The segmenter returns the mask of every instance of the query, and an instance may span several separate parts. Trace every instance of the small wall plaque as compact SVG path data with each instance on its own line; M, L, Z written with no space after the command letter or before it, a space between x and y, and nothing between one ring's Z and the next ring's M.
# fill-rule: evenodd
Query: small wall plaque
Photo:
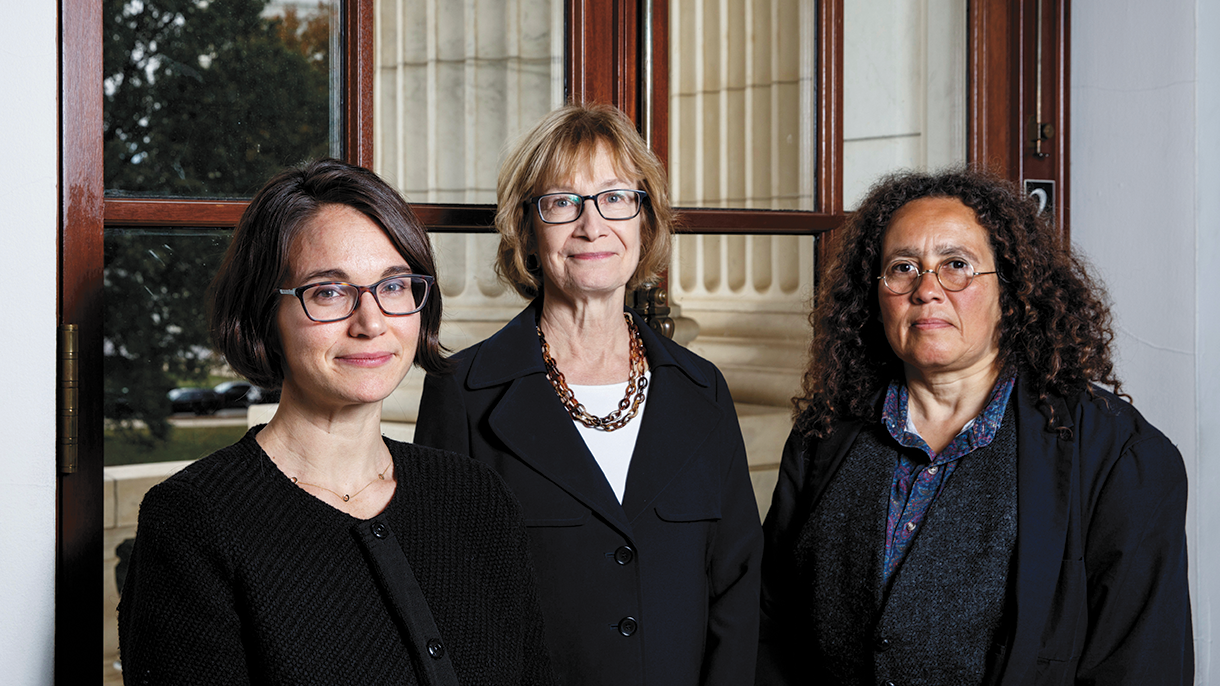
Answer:
M1055 180L1039 180L1031 179L1024 181L1024 188L1026 193L1033 197L1038 201L1040 213L1053 213L1055 205Z

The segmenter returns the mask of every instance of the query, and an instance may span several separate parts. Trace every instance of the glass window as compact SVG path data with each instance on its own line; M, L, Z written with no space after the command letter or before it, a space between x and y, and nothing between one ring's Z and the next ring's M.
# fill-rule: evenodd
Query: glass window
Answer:
M270 402L272 394L242 383L210 349L204 296L231 238L229 229L107 229L104 238L104 330L103 334L105 442L105 465L196 459L237 440L246 429L246 407L253 402Z
M241 0L104 0L104 180L106 197L208 197L249 198L275 171L306 159L339 154L339 0Z
M669 3L669 174L675 206L804 210L814 210L815 114L815 2L811 0L730 0L709 4L698 0L679 0Z
M932 169L965 162L966 145L966 0L854 0L844 3L844 77L843 81L844 131L844 206L849 211L856 208L872 183L885 173L908 168Z
M430 2L426 0L377 0L374 167L387 181L401 190L412 203L494 203L497 171L506 143L538 122L543 116L563 102L563 49L564 3L559 0L472 0L465 2Z

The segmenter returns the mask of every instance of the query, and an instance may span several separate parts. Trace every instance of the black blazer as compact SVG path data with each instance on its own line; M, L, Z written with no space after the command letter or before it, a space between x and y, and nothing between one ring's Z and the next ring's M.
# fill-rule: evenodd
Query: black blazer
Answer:
M723 377L712 364L656 334L637 318L652 374L638 438L621 506L547 379L536 329L537 301L492 337L454 356L452 374L426 377L415 437L416 442L464 453L498 470L522 504L531 543L550 652L561 681L571 684L653 684L669 686L749 683L754 675L757 640L761 530L737 416Z
M1011 686L1092 683L1114 685L1188 685L1193 683L1193 647L1187 575L1185 524L1187 483L1183 460L1173 444L1126 402L1101 389L1072 398L1050 397L1056 418L1065 418L1070 436L1046 430L1046 417L1019 376L1011 402L1016 402L1018 529L1007 640L998 670L987 683ZM800 543L795 539L862 428L857 422L839 424L825 440L805 439L794 431L785 447L779 479L767 517L758 684L803 684L807 682L810 641L803 638L808 630L800 612L813 590L803 583L793 552Z

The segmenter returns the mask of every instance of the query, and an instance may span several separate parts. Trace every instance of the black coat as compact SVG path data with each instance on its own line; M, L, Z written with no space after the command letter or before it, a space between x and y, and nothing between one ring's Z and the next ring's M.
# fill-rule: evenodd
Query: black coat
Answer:
M393 685L431 683L425 673L449 661L462 685L555 684L545 651L543 629L519 508L502 481L488 469L461 456L386 439L398 485L385 510L370 520L359 520L306 493L279 470L254 439L261 427L252 428L241 441L195 462L149 490L140 507L138 532L117 614L125 684L160 685ZM406 557L428 611L400 601L398 590L411 584L405 571L383 563L396 557ZM440 635L417 634L407 627L425 626L429 614ZM379 551L368 545L365 531L384 542Z
M754 672L757 640L761 530L736 413L723 377L713 365L654 333L637 318L652 375L641 426L621 505L546 378L536 326L537 302L487 340L454 356L455 372L426 378L415 441L471 455L499 471L522 504L531 544L552 659L562 682L573 684L654 684L668 686L749 683Z
M1187 482L1182 458L1172 443L1129 404L1104 390L1067 399L1051 398L1056 418L1066 418L1070 438L1046 429L1046 418L1019 377L1011 402L1016 402L1018 528L1007 641L998 672L988 682L1006 686L1074 684L1184 685L1193 684L1193 648L1188 588L1185 525ZM816 589L806 588L794 559L795 538L861 430L859 423L843 423L824 440L804 439L794 432L785 447L779 479L764 528L766 539L758 684L806 684L811 642L801 612Z

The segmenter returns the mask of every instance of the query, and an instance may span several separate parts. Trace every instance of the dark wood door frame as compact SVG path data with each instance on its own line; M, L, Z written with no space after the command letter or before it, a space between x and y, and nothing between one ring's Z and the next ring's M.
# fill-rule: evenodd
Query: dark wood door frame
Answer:
M79 386L77 471L59 475L57 489L56 589L54 671L58 685L95 682L101 642L96 613L102 606L101 589L97 575L102 555L103 464L102 459L102 233L103 229L102 126L102 4L88 0L60 0L60 205L59 324L77 324L80 334L78 350Z
M1054 222L1067 239L1069 231L1070 38L1070 0L969 0L968 7L968 162L1018 183L1037 179L1055 182ZM1030 138L1036 126L1047 136L1038 149Z

